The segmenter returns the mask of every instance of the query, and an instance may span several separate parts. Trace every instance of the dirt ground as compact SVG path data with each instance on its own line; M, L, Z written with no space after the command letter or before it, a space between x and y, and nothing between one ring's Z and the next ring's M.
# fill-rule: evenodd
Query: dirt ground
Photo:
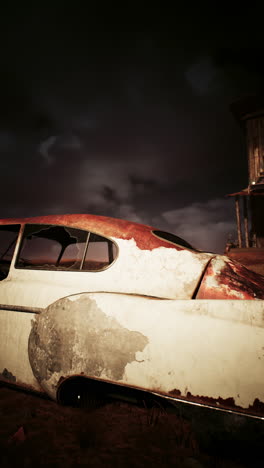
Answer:
M207 446L201 448L199 430L193 428L192 423L169 408L156 404L152 406L137 405L126 402L114 401L90 402L87 408L75 408L63 406L35 395L6 387L0 385L0 468L14 467L136 467L221 468L263 467L261 456L248 450L245 455L241 449L246 443L242 440L230 450L230 444L222 436L214 448Z

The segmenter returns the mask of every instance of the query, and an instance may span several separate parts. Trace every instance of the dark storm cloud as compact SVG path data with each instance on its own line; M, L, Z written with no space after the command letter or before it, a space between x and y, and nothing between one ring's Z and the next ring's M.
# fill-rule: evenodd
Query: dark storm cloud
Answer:
M88 212L119 217L162 226L168 230L173 230L202 248L222 249L229 231L233 229L234 218L223 195L247 186L247 167L243 136L229 109L231 102L245 93L261 92L263 78L261 33L258 27L260 20L256 7L224 10L210 20L201 10L178 11L177 15L155 9L138 12L121 8L118 15L113 10L103 11L97 16L72 6L55 4L51 9L37 5L4 15L0 19L5 47L2 52L4 74L0 77L0 143L3 180L0 188L2 217L72 212ZM259 52L253 54L257 44Z
M206 202L195 202L185 207L163 213L159 221L163 224L164 229L171 228L194 246L202 250L207 250L215 252L221 252L221 245L223 250L225 243L229 240L235 241L235 228L233 200L219 199L213 199Z

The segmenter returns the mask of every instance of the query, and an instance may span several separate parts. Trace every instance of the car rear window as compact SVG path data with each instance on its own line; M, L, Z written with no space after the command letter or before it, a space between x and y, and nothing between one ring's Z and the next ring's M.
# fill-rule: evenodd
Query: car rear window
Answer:
M159 230L153 230L152 233L159 238L180 246L194 251L198 251L199 250L193 247L193 246L183 239L175 235L174 234Z

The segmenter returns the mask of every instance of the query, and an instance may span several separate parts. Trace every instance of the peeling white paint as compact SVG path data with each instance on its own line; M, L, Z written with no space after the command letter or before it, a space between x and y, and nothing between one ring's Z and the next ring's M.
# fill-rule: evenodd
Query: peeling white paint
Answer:
M246 408L254 403L254 399L264 400L264 301L225 301L217 300L185 301L154 301L147 307L145 298L135 298L134 304L126 297L109 299L106 295L92 295L101 309L108 314L115 317L124 326L131 330L137 330L147 336L149 343L143 352L137 354L137 361L128 364L123 378L120 382L167 393L174 389L180 390L183 397L188 391L194 395L206 396L214 398L234 398L235 404Z
M111 380L116 383L140 387L146 390L168 394L175 389L180 391L183 398L189 392L195 396L204 396L212 398L233 398L236 405L247 409L257 399L264 402L264 301L208 300L152 300L143 297L102 293L88 293L71 297L69 302L87 298L87 305L95 302L98 309L110 319L109 323L115 329L117 323L126 330L137 332L147 338L148 343L143 350L136 353L133 361L127 363L122 378L118 380L114 379L109 369L103 364L95 377L104 380ZM32 373L27 353L32 314L0 311L0 364L2 369L6 368L20 381L36 389L40 388ZM85 330L89 328L89 320L80 322L78 317L69 315L67 321L63 324L63 310L59 313L60 321L54 320L54 327L71 326L75 340L71 372L66 376L63 370L54 372L42 385L45 390L52 388L49 393L54 399L56 395L56 386L61 376L65 377L82 373L83 369L80 358L86 334ZM86 351L89 357L89 343L86 343Z
M151 296L182 299L187 299L191 298L199 280L212 254L202 253L197 253L186 250L177 251L175 248L160 247L153 250L142 250L138 248L134 239L127 240L117 239L113 239L118 243L119 249L119 257L114 266L116 275L118 270L120 275L118 284L120 292L129 293L142 294L142 285L144 284L145 294Z
M119 257L109 268L99 272L69 271L56 271L16 269L12 263L8 278L0 282L0 304L36 307L46 307L61 297L84 292L108 292L143 295L163 298L178 299L191 299L200 278L212 254L200 253L195 253L185 250L178 251L172 248L161 247L151 250L143 250L138 248L134 240L113 239L119 246Z

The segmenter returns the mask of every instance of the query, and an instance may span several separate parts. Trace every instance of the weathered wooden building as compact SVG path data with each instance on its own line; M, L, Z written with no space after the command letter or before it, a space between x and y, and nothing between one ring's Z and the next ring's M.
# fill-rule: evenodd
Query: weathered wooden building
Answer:
M237 242L236 248L229 248L228 255L239 260L248 265L253 265L253 269L264 274L264 98L255 97L251 97L236 102L231 106L231 110L239 122L244 133L247 147L248 169L248 186L240 191L229 195L235 197L237 229Z

